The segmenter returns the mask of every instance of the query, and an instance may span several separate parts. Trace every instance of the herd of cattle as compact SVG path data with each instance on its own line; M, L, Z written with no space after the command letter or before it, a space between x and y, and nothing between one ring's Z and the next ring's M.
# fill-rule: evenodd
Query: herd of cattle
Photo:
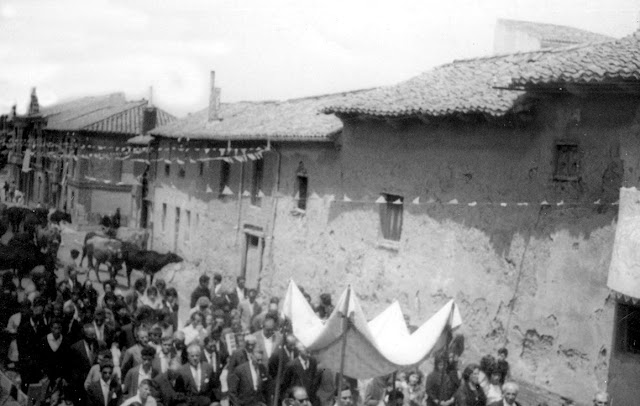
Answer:
M58 251L61 243L61 222L71 223L71 216L67 213L39 208L35 209L17 206L8 207L0 203L0 238L10 230L13 235L7 244L0 243L0 270L12 270L20 282L38 266L43 266L46 274L53 276L56 268ZM99 267L104 264L107 268L111 278L115 279L118 272L126 266L127 285L131 286L131 272L135 269L150 275L152 283L154 274L161 270L167 264L181 262L182 258L174 253L161 254L155 251L146 250L148 231L121 227L86 233L80 266L87 257L89 268L95 270L99 282Z

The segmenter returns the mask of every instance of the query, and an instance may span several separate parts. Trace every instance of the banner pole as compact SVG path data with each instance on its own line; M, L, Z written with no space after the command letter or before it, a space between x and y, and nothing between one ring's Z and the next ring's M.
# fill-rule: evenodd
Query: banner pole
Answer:
M289 320L285 318L284 325L282 329L283 337L280 355L278 361L278 365L276 377L275 389L273 399L273 406L278 406L279 398L280 395L283 365L283 361L286 356L285 348L286 342L286 338L289 333L289 329L288 326Z
M449 350L450 342L452 338L451 326L455 303L453 303L451 309L450 314L447 320L445 327L445 335L446 333L444 355L443 357L444 363L440 381L439 402L446 401L442 398L444 394L444 388L445 376L447 373L449 361Z
M337 391L338 395L337 400L337 406L342 406L341 394L343 382L343 378L345 359L346 355L347 333L350 327L349 312L348 314L351 290L350 284L347 289L346 298L343 313L343 334L341 350L340 368L338 378L338 384Z

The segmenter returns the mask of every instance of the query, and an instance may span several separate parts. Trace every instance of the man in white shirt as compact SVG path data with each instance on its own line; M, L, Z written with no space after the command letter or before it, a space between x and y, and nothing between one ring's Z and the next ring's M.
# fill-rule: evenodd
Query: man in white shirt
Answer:
M175 350L173 346L173 340L172 336L164 336L161 340L161 344L160 351L157 352L157 355L153 362L153 367L161 373L166 373L170 368L173 362L179 362L176 358L176 354Z
M153 368L153 361L155 357L155 349L150 346L145 346L141 351L142 359L142 363L131 369L127 373L123 382L125 395L127 397L131 397L137 394L140 383L145 380L151 380L160 373Z
M156 400L150 395L151 391L151 384L150 380L144 379L139 385L137 395L130 398L124 402L121 406L127 406L132 405L135 403L139 403L143 406L157 406Z
M122 394L119 382L112 374L113 372L113 363L109 360L105 360L100 365L100 379L91 383L87 389L87 406L116 406L120 404L122 398Z
M208 406L212 403L219 401L216 389L219 388L220 383L216 376L211 365L202 361L202 349L196 344L192 344L187 347L188 359L188 363L182 366L178 372L179 376L176 380L176 392L182 393L187 398L189 405L202 406Z
M265 317L262 330L256 333L255 332L256 342L256 346L262 350L263 354L263 364L268 368L269 360L274 352L282 343L282 334L276 330L277 322L274 315L268 313Z

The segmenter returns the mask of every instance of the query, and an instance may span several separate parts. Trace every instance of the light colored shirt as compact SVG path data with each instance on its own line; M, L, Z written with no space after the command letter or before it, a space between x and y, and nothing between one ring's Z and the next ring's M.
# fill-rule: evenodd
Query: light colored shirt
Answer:
M250 369L252 377L253 384L254 390L257 390L258 384L258 375L255 366L253 362L249 362Z
M105 406L107 406L110 399L109 398L109 383L105 382L101 379L100 378L100 382L103 395L104 401Z
M273 350L275 342L275 334L272 334L272 336L268 338L266 336L264 339L265 351L267 359L271 357Z
M200 391L201 383L201 368L199 363L196 369L194 367L190 365L190 369L193 377L196 384L196 387L198 392Z
M141 382L146 379L151 380L152 378L151 374L152 370L152 368L149 369L148 373L144 371L144 369L141 364L139 369L138 380L138 384L139 386Z
M159 352L158 356L160 361L160 367L161 371L159 372L163 373L167 371L169 367L170 357L169 355L162 353L164 352Z
M148 396L146 402L147 403L143 403L139 395L137 395L128 399L123 403L119 406L129 406L137 402L138 403L142 404L145 406L157 406L157 401L152 396Z
M62 342L62 335L60 335L60 336L57 340L54 338L52 333L47 334L47 341L52 351L55 352L58 350Z
M205 351L205 356L207 360L207 361L213 368L214 372L217 372L217 355L215 352L211 353Z

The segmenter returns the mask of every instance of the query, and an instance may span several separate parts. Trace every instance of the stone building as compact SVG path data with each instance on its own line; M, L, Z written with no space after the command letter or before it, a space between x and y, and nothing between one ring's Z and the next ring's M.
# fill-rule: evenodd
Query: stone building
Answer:
M592 46L557 48L457 61L436 68L396 86L290 101L223 104L217 109L215 91L211 108L153 131L158 147L150 193L153 199L153 246L161 250L176 250L208 271L220 271L229 276L243 275L267 294L281 294L292 276L314 296L324 291L336 293L351 282L372 315L397 298L414 320L423 320L452 297L462 310L467 347L463 359L470 362L505 345L508 349L514 376L586 404L596 388L633 387L623 375L640 364L617 351L616 297L605 285L616 223L618 192L622 185L636 184L640 98L637 90L638 36ZM555 76L539 80L538 72L554 72ZM588 84L594 79L611 83L603 86ZM582 66L597 58L601 65Z
M139 205L131 195L147 168L145 163L122 158L126 156L125 149L128 139L145 133L156 126L169 123L175 118L163 110L149 105L148 100L127 101L121 92L105 96L81 98L46 107L39 107L34 90L27 115L9 119L14 130L5 140L11 149L9 156L10 174L18 189L24 193L26 204L43 204L70 211L76 220L96 222L101 215L111 214L119 207L125 221Z

